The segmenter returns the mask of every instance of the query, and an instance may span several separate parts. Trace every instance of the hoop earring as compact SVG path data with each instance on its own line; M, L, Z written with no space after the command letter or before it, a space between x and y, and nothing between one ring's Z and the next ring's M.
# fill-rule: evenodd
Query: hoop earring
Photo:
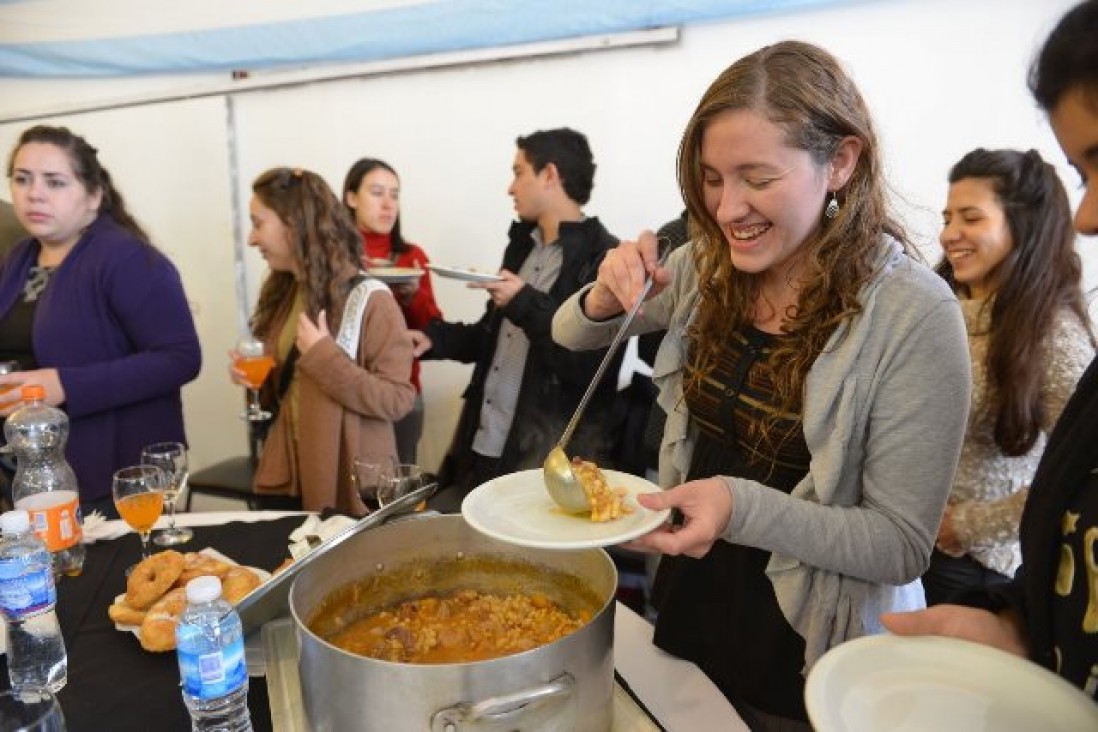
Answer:
M825 208L824 214L827 219L832 220L839 214L840 205L837 199L835 192L831 192L830 197Z

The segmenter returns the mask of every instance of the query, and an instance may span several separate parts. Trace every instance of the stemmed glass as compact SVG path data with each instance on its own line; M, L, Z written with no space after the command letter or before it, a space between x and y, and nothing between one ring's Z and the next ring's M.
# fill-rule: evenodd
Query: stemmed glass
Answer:
M186 482L188 474L188 463L186 447L180 442L162 442L147 446L142 450L141 464L157 466L163 471L165 479L164 490L164 502L169 516L169 526L154 537L153 541L160 546L172 546L184 543L193 538L193 530L176 527L176 506L178 497Z
M389 456L370 455L353 459L352 468L352 484L368 510L372 512L390 503L416 489L422 486L422 470L418 465L399 463Z
M130 527L139 533L142 546L142 561L150 556L149 539L152 528L163 512L165 476L159 467L151 465L138 465L120 469L113 474L112 491L115 505L120 515ZM127 577L133 566L126 570Z
M269 411L263 410L258 400L259 392L274 365L274 360L272 356L265 354L264 343L251 334L240 339L236 345L236 356L234 362L234 366L245 374L246 385L249 393L249 403L246 411L241 414L241 418L251 421L264 421L270 419L272 415Z
M367 508L368 514L380 509L379 490L392 472L393 466L393 459L388 456L367 455L353 459L351 475L352 485Z

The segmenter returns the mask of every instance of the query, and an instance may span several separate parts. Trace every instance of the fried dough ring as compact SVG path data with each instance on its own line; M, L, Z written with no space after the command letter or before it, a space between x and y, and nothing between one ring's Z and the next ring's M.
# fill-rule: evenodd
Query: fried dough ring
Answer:
M235 605L249 593L261 584L261 578L248 568L236 566L231 568L222 582L222 596L228 602Z
M201 553L192 552L184 554L184 568L174 583L176 587L185 587L190 580L200 576L215 576L223 580L233 565L226 563L215 558Z
M152 555L135 566L127 580L126 605L135 610L145 610L151 606L169 590L183 571L184 563L183 555L173 550L166 550Z
M146 612L134 609L126 605L124 601L117 601L109 606L108 613L111 620L119 625L132 626L140 626L146 617Z
M180 616L187 605L186 592L182 587L171 590L150 607L140 627L140 642L144 649L153 652L173 651L176 647L175 629Z

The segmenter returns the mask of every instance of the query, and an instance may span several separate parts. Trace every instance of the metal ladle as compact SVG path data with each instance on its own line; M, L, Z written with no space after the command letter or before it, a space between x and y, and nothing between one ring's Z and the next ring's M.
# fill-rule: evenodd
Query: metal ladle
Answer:
M604 373L624 338L628 328L643 304L654 283L654 278L651 274L646 280L638 298L623 320L609 347L557 444L548 454L543 463L543 478L550 497L565 511L575 514L589 512L590 506L586 494L571 468L565 449L577 425ZM667 245L656 266L657 269L663 266L672 248ZM661 239L657 246L664 243Z

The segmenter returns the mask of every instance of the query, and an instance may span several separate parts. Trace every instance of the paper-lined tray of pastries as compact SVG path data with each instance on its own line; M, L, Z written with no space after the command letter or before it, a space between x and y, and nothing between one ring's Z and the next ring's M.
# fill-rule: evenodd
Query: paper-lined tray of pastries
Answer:
M145 650L153 652L167 652L175 649L175 629L179 618L186 606L185 586L190 580L203 575L218 576L222 582L222 598L235 605L270 578L272 574L260 568L242 566L214 549L209 548L193 553L182 553L172 550L159 552L137 564L127 579L127 592L115 598L115 602L108 607L108 613L118 631L134 633Z

